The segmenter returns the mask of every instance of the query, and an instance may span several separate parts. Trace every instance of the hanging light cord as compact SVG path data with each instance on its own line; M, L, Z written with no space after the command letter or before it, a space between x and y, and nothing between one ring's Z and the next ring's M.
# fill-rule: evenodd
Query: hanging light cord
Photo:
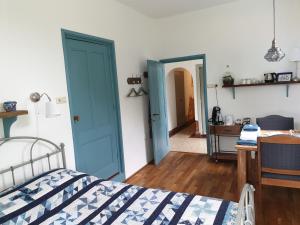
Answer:
M274 35L274 41L276 38L276 13L275 4L275 0L273 0L273 19L274 23L273 21L274 29L273 28Z
M215 87L216 101L218 107L219 105L218 96L217 85Z

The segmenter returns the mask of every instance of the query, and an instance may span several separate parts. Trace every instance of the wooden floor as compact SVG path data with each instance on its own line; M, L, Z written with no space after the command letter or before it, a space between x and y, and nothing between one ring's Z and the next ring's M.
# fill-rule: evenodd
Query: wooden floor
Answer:
M184 192L236 201L238 201L237 191L236 166L235 162L219 162L217 165L214 161L210 161L206 156L197 154L174 152L170 152L164 160L157 166L149 164L125 182L146 187L165 189L178 192ZM300 225L300 190L282 188L266 187L263 190L263 224L256 225Z

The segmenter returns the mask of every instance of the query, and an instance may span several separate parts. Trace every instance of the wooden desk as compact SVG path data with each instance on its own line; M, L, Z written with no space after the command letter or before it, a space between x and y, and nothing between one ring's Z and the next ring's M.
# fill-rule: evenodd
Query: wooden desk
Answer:
M209 130L211 137L213 136L214 147L213 156L215 158L216 162L220 159L223 160L236 160L236 153L233 151L227 151L222 152L220 146L220 136L227 137L239 137L242 127L241 125L230 125L232 126L226 125L209 125Z
M238 156L238 172L237 170L238 178L238 189L239 193L241 193L243 186L248 182L255 186L257 181L258 166L257 155L258 154L257 150L257 146L236 145L237 152ZM262 130L260 133L258 138L273 135L271 134L275 135L282 134L289 135L292 133L289 131L268 131ZM255 152L255 160L251 160L250 152ZM255 162L250 165L249 164L250 161ZM249 179L249 177L252 177L252 180Z
M237 170L238 182L237 180L238 186L238 190L240 194L244 186L248 181L249 183L249 179L247 180L248 176L249 178L249 173L250 173L247 161L247 154L249 158L251 153L251 152L255 152L255 156L257 159L257 146L252 146L236 145L237 152L238 156L238 166ZM257 171L257 169L255 168L253 172Z

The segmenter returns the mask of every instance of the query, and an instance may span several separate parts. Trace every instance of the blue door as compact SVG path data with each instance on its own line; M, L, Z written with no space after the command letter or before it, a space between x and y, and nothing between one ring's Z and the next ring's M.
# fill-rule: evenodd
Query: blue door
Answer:
M116 91L117 85L114 76L114 60L111 45L104 44L82 40L77 40L73 38L65 38L64 43L65 56L67 72L68 87L70 99L70 108L72 120L73 135L77 170L106 179L117 175L122 172L122 167L121 144L118 136L120 127L118 116L119 105Z
M165 79L164 64L154 61L148 60L147 64L148 64L149 93L150 97L151 118L152 128L153 145L154 153L154 158L155 164L159 164L161 160L165 157L169 150L169 143L168 122L166 104L165 83Z

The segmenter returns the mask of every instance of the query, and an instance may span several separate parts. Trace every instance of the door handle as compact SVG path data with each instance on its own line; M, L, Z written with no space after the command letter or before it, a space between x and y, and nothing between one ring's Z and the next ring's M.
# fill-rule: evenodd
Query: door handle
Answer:
M80 116L79 115L75 115L74 117L73 115L73 121L75 122L79 122L80 120Z
M159 116L161 114L154 114L156 113L152 114L152 116Z

